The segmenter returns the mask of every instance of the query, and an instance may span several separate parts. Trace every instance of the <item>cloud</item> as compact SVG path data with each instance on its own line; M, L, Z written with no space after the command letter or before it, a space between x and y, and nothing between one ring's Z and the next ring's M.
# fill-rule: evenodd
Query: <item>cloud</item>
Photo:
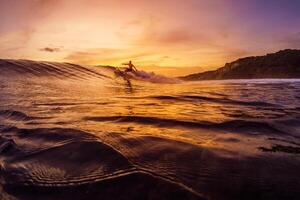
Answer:
M15 51L26 47L32 38L34 33L35 33L35 30L31 28L24 28L14 32L9 32L3 35L1 35L0 40L0 54L4 54L8 52Z
M72 52L64 58L64 60L78 63L83 64L91 64L95 65L102 64L117 65L125 61L131 60L132 59L138 62L144 59L149 56L153 55L153 52L146 51L142 50L139 51L135 49L125 49L103 48L98 48L96 49L87 49L82 51L78 51Z
M34 20L40 20L52 14L59 6L63 1L61 0L28 0L28 2L26 8L27 8L26 13L27 17L29 17Z
M43 23L43 20L49 16L60 6L57 4L63 0L23 0L21 1L1 1L0 12L1 23L0 30L0 35L5 34L9 32L14 32L24 28L32 27L34 28L40 24L38 23Z
M190 43L199 41L203 39L203 35L194 32L185 27L176 25L172 24L166 24L162 19L149 15L151 16L144 16L134 20L127 22L122 28L120 32L121 37L131 37L124 34L124 29L130 32L130 30L139 30L137 34L132 36L132 44L139 45L150 45L148 46L164 45L190 44Z
M283 48L300 48L300 32L296 32L296 33L291 34L281 39L281 43L286 47Z
M184 30L184 28L180 28L168 30L161 30L148 28L145 32L136 42L139 44L143 44L164 45L170 45L185 44L189 44L193 42L200 42L201 38L203 37L195 36L197 35L187 30Z
M169 48L173 48L173 51L178 51L178 49L182 49L209 48L218 47L219 43L218 42L220 38L223 39L228 37L227 31L223 28L222 31L216 31L212 33L206 31L205 26L201 29L198 27L195 28L190 26L189 24L183 24L171 22L166 21L166 19L151 15L144 15L127 22L123 25L118 33L119 37L127 41L132 45L143 47L150 47Z
M61 50L60 48L56 48L46 47L39 50L41 51L50 52L50 53L62 51Z

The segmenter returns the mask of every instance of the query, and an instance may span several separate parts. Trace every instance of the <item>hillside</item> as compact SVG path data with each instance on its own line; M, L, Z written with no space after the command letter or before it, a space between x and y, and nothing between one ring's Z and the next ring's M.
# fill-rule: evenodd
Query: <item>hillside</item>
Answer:
M186 76L180 78L184 80L210 80L233 79L248 79L271 78L300 78L300 50L295 50L287 49L274 53L268 54L264 56L257 56L241 58L231 63L227 63L222 67L216 70L193 74Z

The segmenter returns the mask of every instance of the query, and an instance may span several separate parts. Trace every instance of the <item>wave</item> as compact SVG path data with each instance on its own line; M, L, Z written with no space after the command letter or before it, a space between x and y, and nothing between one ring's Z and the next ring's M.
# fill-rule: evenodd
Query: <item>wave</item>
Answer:
M176 96L160 95L158 96L149 96L148 98L158 99L159 100L167 100L186 101L204 101L216 103L225 104L240 105L245 106L264 107L281 107L280 105L276 104L269 103L265 102L257 101L242 101L225 98L217 98L205 96L184 95Z
M31 186L6 186L5 188L8 193L12 194L20 199L30 200L33 199L72 199L76 200L89 199L98 199L109 200L113 199L120 200L128 200L151 199L155 200L164 199L175 199L200 200L204 200L204 198L185 189L180 187L177 185L157 178L146 173L131 173L121 176L115 177L97 182L80 185L73 185L58 187L30 185Z
M293 186L294 182L289 179L281 179L290 173L294 173L298 170L298 166L288 160L278 160L271 156L267 157L246 159L240 160L221 156L207 148L179 141L151 136L130 136L125 134L107 133L98 136L82 131L74 129L56 128L22 129L15 127L7 127L3 126L0 130L0 150L1 182L4 187L4 191L19 199L47 198L52 199L87 199L91 198L112 199L203 199L238 199L239 188L225 183L232 182L239 184L241 180L251 189L245 193L251 200L257 194L263 194L268 191L271 186L274 190L269 199L276 197L283 199L289 195L295 195L298 190ZM258 169L270 172L266 174L262 173L255 177L252 172ZM264 181L270 174L275 177L271 183ZM282 165L277 164L282 162L289 166L289 170L282 170ZM282 188L282 182L287 186ZM264 165L267 161L271 165ZM208 188L215 188L216 192Z
M125 81L134 80L149 82L154 83L161 83L170 84L181 83L182 81L176 78L167 77L162 75L156 74L153 72L148 72L141 70L134 71L130 72L123 72L125 71L118 69L120 68L112 67L107 69L114 73L116 77L120 77L124 79Z
M13 110L0 110L0 118L8 119L12 120L21 121L30 121L36 119L47 119L44 117L35 117L29 116L26 114L22 112Z
M241 181L251 190L243 191L243 195L247 196L247 199L257 199L258 194L266 194L271 186L273 190L268 199L285 199L289 196L296 196L298 186L294 187L296 182L285 175L297 173L298 169L294 160L287 161L291 167L288 170L277 164L287 159L278 160L271 156L253 157L248 158L243 156L239 153L223 150L219 151L213 148L207 148L190 144L184 142L151 136L139 136L111 133L105 136L110 137L111 144L119 149L131 161L135 164L154 171L160 174L172 177L179 182L190 187L199 192L209 199L240 199L239 186ZM259 175L253 172L258 169L263 170ZM272 182L268 181L269 174L272 174ZM282 187L282 182L286 183L285 187ZM234 185L227 183L229 182L234 183ZM259 199L265 199L264 197L258 198ZM269 165L265 165L266 161Z
M103 122L108 121L118 123L134 123L146 125L151 125L161 127L166 127L170 128L174 127L195 128L209 129L216 130L226 130L245 133L255 133L278 134L290 134L283 130L278 128L271 123L265 121L243 120L233 120L225 121L220 123L216 123L207 121L187 121L175 119L168 119L156 117L138 116L97 116L95 117L86 117L83 119L99 122Z
M109 77L94 70L79 65L68 63L49 62L43 61L18 60L11 60L7 59L7 60L0 59L0 76L7 77L14 77L18 76L27 77L53 77L61 79L62 78L84 79L93 78L98 78L102 79L105 78L109 78Z
M18 60L4 59L0 59L0 77L7 78L39 78L48 77L62 79L71 79L80 80L96 78L97 79L111 79L115 77L117 68L109 66L88 67L70 63L49 62L45 61ZM128 73L129 79L154 83L178 83L182 82L178 79L156 74L143 71L138 71L134 73Z
M172 78L161 75L156 74L152 72L151 73L143 71L137 71L133 73L134 78L138 80L149 81L147 82L158 83L170 83L168 84L180 83L181 81L181 80L174 78Z
M12 192L16 196L21 195L20 199L30 199L32 194L29 192L33 189L44 196L48 193L54 190L61 190L61 194L69 197L78 191L86 191L86 189L93 190L94 195L99 195L108 199L115 195L118 190L121 193L127 193L129 189L131 197L125 199L139 198L143 196L148 197L155 188L159 197L178 195L185 199L202 199L197 193L185 186L167 179L159 175L138 167L133 164L120 152L109 145L102 142L95 136L86 132L74 129L52 128L26 129L20 129L16 127L7 127L3 126L0 130L0 155L1 177L8 192ZM131 188L139 189L138 194ZM106 186L104 190L98 188L101 186ZM139 193L143 190L143 194ZM119 192L117 196L120 197Z
M275 144L277 145L272 145L271 148L262 147L258 147L258 149L264 152L282 152L292 154L300 154L300 148L298 147L283 145Z

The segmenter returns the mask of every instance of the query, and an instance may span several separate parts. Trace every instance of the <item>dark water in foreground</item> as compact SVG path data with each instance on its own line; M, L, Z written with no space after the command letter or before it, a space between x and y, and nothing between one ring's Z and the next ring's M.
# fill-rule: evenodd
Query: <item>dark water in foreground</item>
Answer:
M53 71L52 66L47 66L47 70L19 68L0 74L0 168L0 199L217 199L300 199L300 80L213 81L172 84L158 84L136 81L130 86L120 79L107 78L84 69L75 69L71 66L63 66L64 71Z

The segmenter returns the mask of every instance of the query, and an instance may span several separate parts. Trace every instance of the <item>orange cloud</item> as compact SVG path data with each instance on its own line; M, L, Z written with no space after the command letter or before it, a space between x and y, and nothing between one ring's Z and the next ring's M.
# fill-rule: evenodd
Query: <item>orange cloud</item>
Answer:
M30 28L25 28L17 31L11 32L4 34L0 37L0 53L4 54L6 56L10 57L11 54L15 54L16 52L17 51L23 48L29 43L32 38L32 37L35 32L35 30Z
M134 60L138 62L148 56L153 55L153 52L141 51L126 49L121 49L103 48L100 48L96 49L90 49L83 51L72 52L64 58L64 60L84 64L88 64L97 65L102 64L107 65L105 64L112 65L118 65L123 62L126 61L130 60Z
M197 42L197 43L209 39L203 35L188 28L187 27L170 24L162 19L158 17L150 15L146 15L130 21L124 24L119 32L119 36L123 38L127 38L131 45L145 46L162 45L170 45L185 44L189 44ZM130 32L134 29L133 33Z

